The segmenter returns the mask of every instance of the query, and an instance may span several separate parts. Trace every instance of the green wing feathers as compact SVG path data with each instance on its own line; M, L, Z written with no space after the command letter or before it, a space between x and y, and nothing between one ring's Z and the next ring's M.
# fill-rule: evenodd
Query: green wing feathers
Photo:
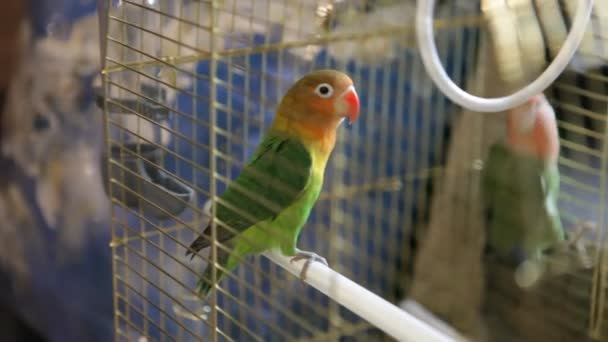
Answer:
M516 154L503 144L499 143L492 146L487 160L485 164L482 185L484 201L489 212L488 233L488 244L502 254L507 254L516 247L522 248L526 255L538 255L548 248L563 240L565 236L557 207L557 199L559 192L559 173L557 165L547 165L537 159Z
M218 199L216 212L217 226L217 241L222 242L229 240L239 233L262 221L275 218L282 211L293 203L302 193L306 188L311 178L312 158L305 146L296 138L268 132L251 158L245 165L237 178ZM189 250L186 254L192 254L210 245L211 225L208 225L201 236L192 243Z

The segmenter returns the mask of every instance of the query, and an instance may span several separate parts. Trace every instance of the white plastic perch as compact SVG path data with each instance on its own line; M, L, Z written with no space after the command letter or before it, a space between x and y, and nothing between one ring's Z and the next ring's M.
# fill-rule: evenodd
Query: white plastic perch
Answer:
M463 338L455 338L448 336L371 292L319 262L312 262L307 270L305 282L356 314L399 341L414 342L467 341ZM301 260L291 263L289 257L283 256L279 251L270 251L263 254L275 263L294 275L299 276L306 260Z

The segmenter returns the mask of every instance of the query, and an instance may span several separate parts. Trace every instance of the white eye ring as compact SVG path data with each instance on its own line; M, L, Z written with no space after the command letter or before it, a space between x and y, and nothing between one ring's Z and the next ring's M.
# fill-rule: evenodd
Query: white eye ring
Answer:
M326 83L320 83L315 89L315 93L319 96L323 98L328 98L332 96L334 91L333 87L330 85Z

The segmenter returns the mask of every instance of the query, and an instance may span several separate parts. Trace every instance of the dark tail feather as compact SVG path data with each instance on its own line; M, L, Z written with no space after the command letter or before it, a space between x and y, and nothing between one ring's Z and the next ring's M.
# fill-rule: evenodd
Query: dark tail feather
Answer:
M205 299L215 284L212 282L213 272L212 261L209 259L209 263L204 271L203 276L198 279L196 291L201 299ZM223 265L225 268L229 257L229 254L222 250L218 249L217 262L219 265ZM224 277L224 272L218 268L216 271L216 279L219 283Z
M197 253L201 250L209 246L210 246L210 237L204 234L203 232L203 234L193 241L193 242L189 247L185 255L187 256L191 256L191 260L193 259L196 254ZM205 232L210 228L208 227L203 231Z
M210 291L213 286L212 282L202 278L201 277L197 283L197 287L196 292L197 290L198 296L202 299L206 299Z

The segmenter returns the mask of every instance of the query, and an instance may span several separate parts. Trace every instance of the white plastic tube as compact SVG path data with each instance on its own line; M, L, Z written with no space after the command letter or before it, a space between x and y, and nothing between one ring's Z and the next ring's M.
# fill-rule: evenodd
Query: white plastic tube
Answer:
M594 0L579 0L578 9L570 32L559 53L546 70L533 82L516 92L508 96L495 98L483 98L472 95L461 89L450 79L441 63L434 40L433 17L435 0L418 0L416 20L416 33L419 48L426 71L439 89L454 102L467 109L479 112L499 112L519 106L533 96L543 92L560 75L570 62L577 50L583 38L589 22Z
M371 292L319 262L312 262L308 268L305 282L356 314L399 341L414 342L442 342L467 341L463 338L456 339L445 334ZM294 275L299 276L306 260L302 260L292 263L289 258L276 251L270 251L263 254L275 263Z

